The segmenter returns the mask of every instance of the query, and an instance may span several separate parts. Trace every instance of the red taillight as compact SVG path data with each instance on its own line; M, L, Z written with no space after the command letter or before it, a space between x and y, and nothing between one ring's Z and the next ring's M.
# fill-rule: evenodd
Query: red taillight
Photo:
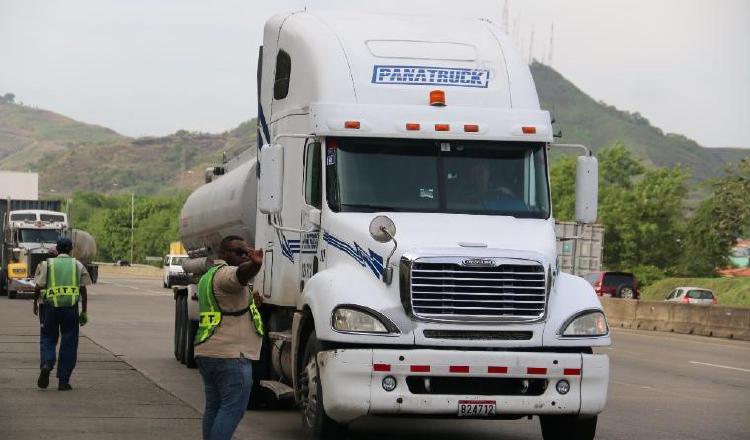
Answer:
M690 299L686 296L684 296L681 301L683 303L688 304L690 303Z
M713 297L712 300L712 304L716 305L717 303L718 305L718 301L716 297Z
M389 364L374 364L373 367L373 371L380 372L390 372L391 370L391 365Z

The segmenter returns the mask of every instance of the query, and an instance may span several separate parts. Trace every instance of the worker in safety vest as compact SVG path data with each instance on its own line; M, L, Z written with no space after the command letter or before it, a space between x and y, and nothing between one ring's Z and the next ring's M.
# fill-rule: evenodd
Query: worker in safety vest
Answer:
M58 256L39 263L34 280L36 285L33 308L34 315L39 314L39 300L43 291L44 293L42 300L44 304L41 310L40 352L41 358L40 367L41 371L37 382L38 388L47 388L49 384L49 375L55 364L58 337L60 339L59 358L57 368L58 390L65 391L72 389L69 380L76 363L79 333L79 325L85 325L88 320L87 313L87 295L86 286L91 284L91 279L84 265L69 255L72 250L72 241L67 238L62 238L57 241L56 248ZM79 315L79 301L82 309Z
M227 236L222 240L218 254L219 258L200 280L198 287L199 313L199 325L195 338L195 351L196 361L204 383L206 403L202 426L204 440L230 440L247 407L252 383L252 371L251 360L259 359L263 338L264 328L258 308L261 298L257 295L251 295L247 285L260 270L263 259L263 251L251 249L241 237Z

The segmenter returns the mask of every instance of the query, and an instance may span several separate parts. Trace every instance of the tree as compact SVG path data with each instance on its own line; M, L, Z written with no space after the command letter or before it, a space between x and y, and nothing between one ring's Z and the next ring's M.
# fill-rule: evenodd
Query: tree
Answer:
M599 212L598 221L605 226L604 263L607 268L629 270L642 269L652 275L674 270L679 256L679 246L683 228L683 204L686 193L686 181L688 173L681 167L647 169L624 144L617 143L599 151ZM550 171L554 212L557 219L570 220L574 219L576 161L574 157L562 157L553 164Z
M12 93L7 93L1 96L0 97L0 103L12 104L16 101L15 100L16 95Z
M712 196L701 203L689 221L679 269L684 274L707 276L714 275L716 267L727 267L729 251L738 238L750 232L750 157L744 159L735 167L728 167L728 173L725 177L711 181Z

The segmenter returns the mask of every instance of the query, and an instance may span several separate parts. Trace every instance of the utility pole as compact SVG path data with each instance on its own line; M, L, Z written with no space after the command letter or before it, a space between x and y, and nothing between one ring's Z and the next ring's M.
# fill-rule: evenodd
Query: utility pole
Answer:
M131 192L131 222L130 252L130 263L133 264L134 262L133 257L134 259L134 192Z

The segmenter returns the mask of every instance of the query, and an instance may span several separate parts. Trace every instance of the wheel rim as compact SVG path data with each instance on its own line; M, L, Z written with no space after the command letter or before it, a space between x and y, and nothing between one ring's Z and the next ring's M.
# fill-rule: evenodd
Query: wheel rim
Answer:
M318 383L319 379L317 371L317 366L314 355L309 361L300 376L302 396L301 403L304 421L307 427L314 427L319 403L318 388Z
M622 290L622 297L628 299L632 299L634 295L633 290L629 288L626 288Z

